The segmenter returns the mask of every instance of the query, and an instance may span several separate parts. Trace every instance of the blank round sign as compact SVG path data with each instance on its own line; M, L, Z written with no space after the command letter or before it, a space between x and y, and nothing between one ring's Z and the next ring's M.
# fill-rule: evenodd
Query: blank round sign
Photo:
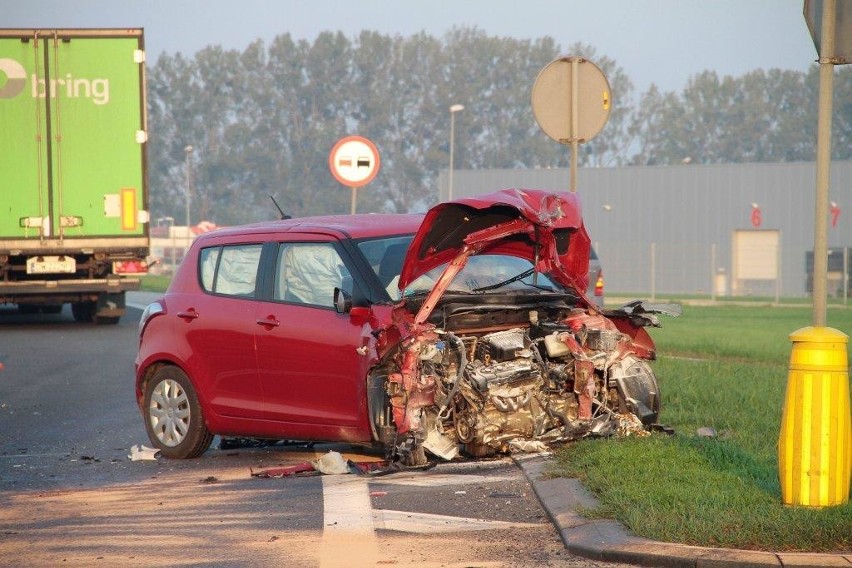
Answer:
M532 107L537 122L544 132L553 139L563 144L571 143L572 136L572 110L573 96L577 98L578 112L576 134L579 142L588 141L598 134L609 118L611 106L611 93L609 84L603 72L593 63L585 59L568 57L555 60L541 70L532 89ZM572 92L572 59L577 59L577 93Z

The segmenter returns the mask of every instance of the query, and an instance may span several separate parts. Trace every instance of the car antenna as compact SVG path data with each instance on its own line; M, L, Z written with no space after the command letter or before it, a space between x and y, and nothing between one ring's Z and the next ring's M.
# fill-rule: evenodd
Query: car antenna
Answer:
M292 217L289 215L285 214L283 210L272 195L269 195L270 198L280 214L280 219L283 220L291 219Z

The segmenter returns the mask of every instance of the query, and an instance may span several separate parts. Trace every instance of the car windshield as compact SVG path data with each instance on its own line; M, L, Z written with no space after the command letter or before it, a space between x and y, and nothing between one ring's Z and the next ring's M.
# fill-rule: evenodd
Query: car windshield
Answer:
M545 291L564 291L563 287L553 281L544 274L534 272L532 262L516 256L483 254L470 257L465 267L454 279L448 288L448 292L471 293L485 293L492 291L504 292L508 290ZM402 297L402 293L398 288L398 282L404 258L413 236L405 236L361 241L358 246L391 298L397 300ZM445 264L426 273L412 282L405 291L405 296L429 292L445 268Z

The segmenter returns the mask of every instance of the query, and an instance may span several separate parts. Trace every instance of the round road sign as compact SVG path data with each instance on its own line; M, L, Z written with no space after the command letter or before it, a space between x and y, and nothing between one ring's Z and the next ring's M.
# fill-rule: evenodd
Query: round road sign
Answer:
M607 122L611 107L611 93L609 84L604 74L594 63L579 57L565 57L554 60L541 70L532 89L532 104L535 117L539 125L548 136L561 144L570 144L575 137L578 142L585 142L596 136ZM576 103L576 124L572 129L572 116L575 112ZM576 62L577 77L573 77ZM576 84L576 93L571 86Z
M348 136L338 141L331 150L329 157L329 166L334 177L342 184L351 188L364 186L374 179L380 168L380 158L376 146L369 140L360 136Z

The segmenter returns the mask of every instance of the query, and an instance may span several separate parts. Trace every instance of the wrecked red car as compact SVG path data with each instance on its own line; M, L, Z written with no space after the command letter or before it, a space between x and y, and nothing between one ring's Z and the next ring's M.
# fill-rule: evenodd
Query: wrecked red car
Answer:
M655 358L655 347L644 327L659 324L655 314L677 310L635 302L614 310L603 310L586 295L590 246L576 194L513 189L436 205L425 215L346 215L282 220L220 230L200 236L192 246L164 296L147 307L140 322L140 341L136 363L136 396L150 440L167 458L199 457L215 436L289 440L342 441L383 447L395 463L414 466L426 463L431 455L450 460L462 452L475 457L516 450L540 450L554 443L596 435L648 430L656 423L661 403L657 381L647 361Z

